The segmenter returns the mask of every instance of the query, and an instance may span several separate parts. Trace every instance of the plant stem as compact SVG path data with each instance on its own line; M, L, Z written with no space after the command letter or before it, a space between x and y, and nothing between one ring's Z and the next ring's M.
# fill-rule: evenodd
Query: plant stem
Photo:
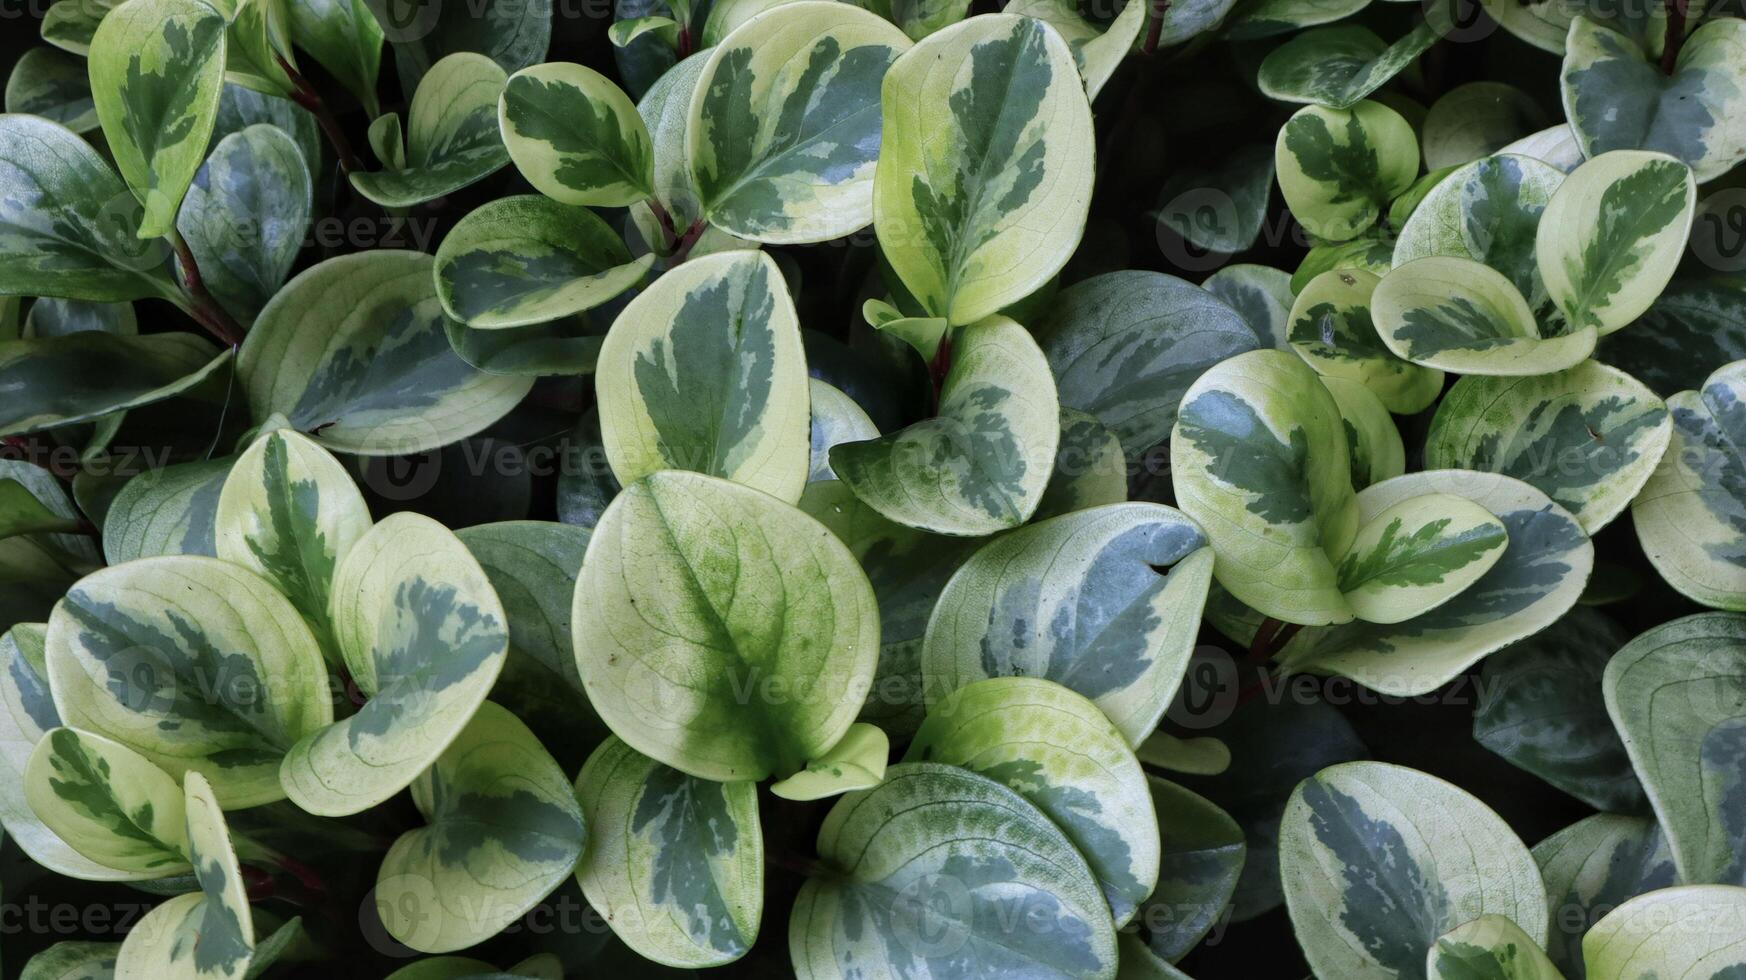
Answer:
M944 382L950 370L952 361L952 329L948 326L941 338L935 356L929 366L930 379L932 383L933 401L933 414L938 415Z
M687 260L690 252L700 238L705 229L705 222L700 218L693 222L679 238L677 247L673 254L668 268L681 264Z
M1685 39L1689 0L1664 0L1666 22L1663 51L1660 64L1663 73L1669 75L1674 73L1677 61Z
M1147 16L1147 31L1142 47L1142 53L1149 56L1155 53L1161 36L1164 16L1168 8L1169 0L1146 0L1149 4ZM1141 2L1141 0L1130 0L1130 2Z
M656 196L651 195L646 201L662 233L663 240L659 246L663 255L671 255L678 244L679 237L671 214Z
M192 304L192 316L226 346L235 347L241 344L245 331L206 289L195 257L179 231L172 227L165 236L175 251L185 290Z
M341 170L347 175L364 170L341 127L320 95L304 77L280 55L275 54L275 60L293 84L293 90L290 94L292 101L313 114L337 156Z

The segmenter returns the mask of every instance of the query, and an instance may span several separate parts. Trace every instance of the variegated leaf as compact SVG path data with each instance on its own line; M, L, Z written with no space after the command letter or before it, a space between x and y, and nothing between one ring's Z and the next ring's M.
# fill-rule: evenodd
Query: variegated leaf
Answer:
M1178 505L1204 528L1217 557L1213 572L1222 586L1245 603L1276 619L1311 625L1345 622L1354 614L1338 587L1334 557L1345 553L1359 526L1353 495L1349 449L1338 407L1314 373L1296 354L1270 349L1253 351L1225 360L1202 375L1186 392L1171 439L1172 474Z
M1367 28L1352 23L1306 30L1270 52L1260 65L1257 83L1263 95L1286 102L1315 104L1335 109L1348 109L1371 94L1407 68L1439 39L1439 31L1427 18L1390 45Z
M1004 13L1025 15L1048 23L1056 29L1068 43L1083 79L1088 98L1094 100L1128 54L1137 46L1150 9L1146 4L1123 4L1118 14L1104 25L1083 17L1078 6L1067 0L1015 0L1002 7ZM1169 25L1161 27L1160 45L1172 43L1161 36L1169 32ZM1186 24L1178 24L1178 31L1186 29ZM1173 6L1164 16L1177 12Z
M32 302L20 335L25 339L61 336L82 331L93 330L127 336L138 335L138 323L133 304L129 302L103 303L47 297L41 297Z
M284 283L309 230L312 216L312 181L301 150L291 138L275 126L257 124L223 138L195 176L176 221L198 263L204 285L241 324L251 324L265 304Z
M1033 516L1047 487L1060 437L1059 408L1047 361L1027 330L1008 318L997 316L957 329L952 340L951 365L940 389L938 415L875 440L837 445L829 453L832 469L862 500L889 519L916 528L944 534L979 536L1018 526Z
M1130 921L1156 885L1161 846L1146 777L1126 738L1092 701L1051 680L1018 676L998 676L966 685L935 704L909 746L905 761L953 764L988 777L1026 797L1056 823L1082 854L1103 891L1118 929Z
M1652 818L1600 813L1584 819L1551 835L1532 849L1554 910L1547 947L1548 955L1569 980L1586 980L1581 947L1583 936L1602 916L1635 896L1677 884L1678 875L1664 834Z
M1288 345L1286 334L1289 311L1296 293L1291 284L1292 276L1284 271L1261 265L1239 263L1224 266L1203 281L1202 287L1239 313L1259 342L1259 346L1286 349Z
M1288 338L1291 346L1318 374L1360 382L1373 392L1391 412L1404 415L1416 414L1434 402L1443 388L1444 372L1407 361L1384 344L1372 319L1371 300L1380 279L1375 274L1357 268L1325 272L1308 282L1298 294L1289 314Z
M277 97L288 97L297 89L287 73L287 65L295 71L295 56L290 38L286 0L218 0L213 4L228 21L225 52L225 82Z
M889 738L881 727L857 721L837 743L816 759L809 761L806 767L793 775L770 785L772 794L783 799L804 802L822 799L876 786L883 780L890 756Z
M1564 3L1523 5L1506 0L1479 0L1485 11L1496 23L1534 47L1555 54L1564 54L1573 22L1585 20L1600 23L1623 33L1659 56L1661 43L1666 35L1664 7L1660 4L1622 5L1602 0L1572 0Z
M1229 814L1203 797L1169 781L1149 776L1147 780L1162 847L1158 885L1135 916L1144 943L1131 954L1149 967L1168 969L1164 966L1183 958L1218 922L1232 900L1247 855L1244 832ZM1124 971L1131 953L1125 947L1122 954Z
M1509 276L1475 260L1451 255L1433 255L1409 261L1386 274L1372 295L1372 316L1384 344L1404 359L1426 366L1476 376L1529 376L1576 367L1593 352L1598 332L1593 325L1582 326L1570 333L1545 335L1526 299Z
M34 542L55 554L70 567L79 570L94 568L100 563L100 554L93 541L81 532L86 518L70 496L61 480L48 469L23 460L3 459L0 463L0 486L9 486L11 491L0 495L10 497L9 506L21 508L22 513L15 511L10 520L0 517L0 525L5 525L5 535L30 534ZM13 522L23 518L23 525Z
M609 506L594 534L577 583L573 613L577 662L591 701L613 731L638 750L687 773L708 779L749 780L790 775L834 746L850 726L869 689L878 655L879 621L873 591L848 550L816 520L768 495L721 479L683 471L663 471L628 486Z
M1296 32L1300 28L1314 27L1339 21L1360 11L1369 5L1370 0L1250 0L1237 6L1223 26L1224 34L1233 40L1249 40Z
M524 177L547 197L568 205L628 206L655 193L655 157L648 130L628 96L606 77L583 65L562 62L537 65L517 72L504 87L496 109L503 142Z
M412 97L406 130L404 166L349 175L353 187L370 200L385 207L411 207L451 194L496 172L511 160L497 125L498 101L508 77L496 63L482 55L456 52L433 64Z
M444 58L458 52L476 52L489 58L510 74L544 61L550 45L554 15L553 0L493 0L457 4L443 0L412 0L403 4L394 0L364 0L391 44L402 91L413 92Z
M1535 254L1549 295L1572 328L1593 327L1603 335L1626 326L1647 310L1671 277L1687 241L1695 210L1696 193L1693 172L1683 163L1664 154L1621 149L1594 157L1570 174L1554 194L1538 225Z
M1499 154L1515 154L1530 157L1546 163L1567 174L1581 164L1586 159L1574 132L1568 124L1559 124L1521 137L1499 150Z
M98 26L111 10L120 5L121 0L86 0L86 2L52 4L43 14L40 29L44 40L70 53L83 56L88 54L91 41Z
M878 429L860 406L842 391L816 378L809 378L809 401L811 417L808 482L836 479L829 462L829 450L838 444L879 438Z
M584 316L576 316L537 325L508 328L475 329L450 318L443 326L452 348L462 360L486 374L535 377L588 375L595 370L605 330Z
M1367 271L1379 276L1385 276L1392 267L1393 241L1380 228L1372 227L1359 233L1357 237L1343 242L1318 242L1312 245L1289 279L1292 293L1299 291L1317 276L1329 271L1344 269Z
M1031 18L1003 14L975 17L931 35L898 59L884 78L882 144L875 176L874 223L883 253L900 280L930 315L946 317L953 325L973 324L1031 293L1060 270L1079 243L1089 202L1093 177L1091 112L1067 43L1052 27Z
M224 137L261 123L275 126L291 137L301 150L308 170L312 176L324 173L324 145L314 115L287 99L267 95L227 82L222 91L212 139L207 149L208 156Z
M774 260L763 252L735 251L692 260L662 276L621 311L603 345L595 380L605 452L620 483L626 485L662 469L686 469L734 480L790 502L797 501L808 477L810 434L809 394L799 324L784 278Z
M149 879L186 873L191 869L182 790L175 779L144 757L107 738L58 726L46 732L36 745L24 769L23 789L28 805L43 825L86 859L111 871L110 878Z
M18 980L113 980L116 957L121 943L63 940L36 954L24 965Z
M115 980L156 980L167 977L228 980L245 980L255 949L254 925L250 904L232 840L213 789L198 772L188 773L184 784L187 851L200 891L181 895L162 902L130 929L116 957Z
M1565 980L1536 941L1511 919L1503 915L1488 914L1456 927L1437 939L1428 954L1425 972L1429 980L1468 980L1475 977L1484 977L1496 980Z
M1502 522L1479 504L1461 496L1433 493L1405 499L1382 511L1360 527L1350 547L1337 562L1338 585L1357 618L1373 623L1396 624L1427 612L1457 596L1497 564L1509 540Z
M1703 613L1664 623L1633 639L1609 661L1602 679L1607 706L1666 835L1684 883L1739 885L1746 881L1746 827L1739 801L1746 788L1746 688L1746 617L1730 613Z
M1664 976L1672 980L1730 980L1746 971L1746 888L1706 885L1666 888L1638 897L1616 908L1592 928L1582 943L1587 980L1648 980Z
M1036 521L1102 505L1125 502L1128 498L1129 468L1119 440L1095 418L1082 412L1064 408L1061 412L1061 436L1049 484L1034 516Z
M1322 377L1321 382L1333 398L1339 411L1348 444L1353 489L1359 490L1402 474L1406 468L1404 444L1398 427L1388 409L1374 393L1360 382L1334 377Z
M693 184L687 156L688 132L692 104L700 77L711 54L701 51L676 64L655 82L637 104L637 112L645 124L653 151L652 192L666 207L676 227L681 229L702 216L697 188ZM648 209L639 205L632 213L639 216ZM720 6L712 4L712 11Z
M829 812L819 833L819 850L826 869L803 884L790 919L789 947L793 968L799 980L845 980L874 971L881 976L907 975L942 980L986 973L1114 980L1116 968L1115 934L1107 905L1092 874L1068 837L1029 801L991 779L955 767L929 763L909 763L892 767L881 786L845 797Z
M412 799L429 826L403 833L390 847L376 876L375 905L387 932L398 941L423 952L440 953L469 947L492 937L525 914L570 876L587 842L583 814L565 774L536 737L513 713L487 700L450 745L411 786Z
M1746 460L1741 453L1746 441L1746 361L1737 361L1715 370L1698 390L1675 393L1666 403L1672 419L1671 437L1656 469L1631 503L1633 523L1645 555L1669 584L1693 600L1715 608L1746 611ZM1646 324L1630 335L1645 333L1652 328Z
M380 115L376 91L384 37L384 31L364 0L287 0L289 34L296 46L308 54L362 103L368 116L372 119Z
M1210 252L1237 253L1253 247L1260 237L1268 212L1275 175L1273 148L1260 142L1242 145L1228 155L1216 156L1200 167L1185 162L1166 179L1157 196L1166 204L1154 213L1157 219L1194 247Z
M1516 921L1536 945L1546 939L1546 893L1532 856L1500 817L1462 789L1416 770L1377 762L1351 762L1325 769L1299 785L1286 809L1281 828L1280 863L1287 904L1299 943L1320 980L1386 980L1422 976L1429 950L1450 929L1484 915L1501 915Z
M404 511L387 517L358 540L341 560L334 579L331 613L338 647L358 689L369 699L355 714L303 737L286 755L279 777L289 798L310 813L332 817L360 812L387 800L432 765L467 724L501 670L509 645L504 611L483 570L453 533L427 518Z
M60 50L39 47L30 49L17 59L5 86L4 102L5 112L36 115L66 126L76 133L82 134L97 128L99 124L84 61Z
M1746 277L1720 274L1673 280L1631 330L1618 331L1606 337L1598 347L1596 357L1609 365L1629 365L1632 375L1670 402L1675 394L1686 389L1702 391L1711 372L1746 357Z
M232 351L218 351L210 342L195 334L178 332L133 336L86 331L68 335L26 340L0 341L0 389L11 393L7 404L0 408L0 436L26 433L95 419L190 392L231 365Z
M432 257L418 252L376 250L341 256L318 264L295 277L266 305L239 353L238 368L254 419L263 423L276 412L330 450L368 455L421 452L474 434L506 414L532 388L533 378L482 374L454 353L445 334L446 317L434 289Z
M1275 148L1275 167L1281 189L1294 217L1313 235L1338 243L1354 238L1375 222L1389 201L1409 187L1419 172L1419 149L1413 128L1397 112L1375 101L1361 100L1348 109L1331 109L1311 105L1300 110L1280 129Z
M186 555L144 559L105 569L82 579L50 615L45 662L62 723L112 738L176 775L195 770L216 781L220 797L229 808L249 807L283 798L277 774L280 761L295 742L332 721L330 693L319 646L297 611L267 580L244 568L210 558Z
M716 45L702 71L687 127L687 164L705 216L712 224L744 239L780 244L826 241L852 233L872 221L874 169L880 154L880 84L895 59L911 46L908 38L886 19L850 5L822 0L803 0L751 18Z
M1133 270L1103 274L1065 288L1056 298L1036 334L1055 378L1062 406L1091 414L1118 437L1127 456L1134 458L1168 439L1183 392L1198 376L1218 362L1258 346L1255 332L1236 309L1188 282L1162 273Z
M183 196L205 156L205 149L214 124L224 76L226 18L201 0L127 0L104 17L90 42L89 65L91 88L104 135L121 175L144 208L136 234L141 238L156 238L172 232Z
M1746 159L1746 20L1725 16L1701 24L1684 39L1671 73L1666 73L1628 36L1579 16L1571 21L1561 73L1562 100L1570 124L1585 156L1594 157L1611 150L1646 150L1666 153L1690 165L1699 183L1718 178Z
M1515 140L1544 126L1546 117L1536 97L1512 85L1503 82L1483 80L1458 85L1439 96L1427 112L1419 125L1424 164L1428 170L1436 171L1462 165L1496 153Z
M1403 226L1394 247L1393 264L1398 267L1427 256L1448 256L1473 260L1503 274L1526 299L1530 308L1554 316L1535 258L1535 238L1541 215L1565 176L1559 169L1528 156L1500 153L1459 166L1430 190Z
M651 254L634 261L617 234L592 211L563 204L540 195L521 195L494 200L460 219L436 252L436 290L446 312L457 321L480 330L548 323L599 306L640 283L656 258Z
M1626 373L1591 360L1564 371L1521 378L1467 377L1457 382L1444 397L1425 440L1426 467L1467 469L1507 474L1535 486L1576 516L1586 532L1594 534L1622 512L1654 472L1671 439L1672 423L1664 402Z
M749 782L716 782L687 775L638 753L616 737L609 737L592 755L577 778L575 792L585 814L590 837L588 853L575 871L583 892L620 939L645 958L676 968L700 968L730 962L745 954L757 936L763 912L764 856L755 785Z
M922 653L924 692L930 706L949 703L965 685L987 677L1024 676L1056 681L1095 702L1135 746L1154 729L1174 694L1192 648L1210 576L1212 556L1200 528L1173 508L1151 503L1124 503L1092 508L1045 521L1001 537L984 546L952 576L929 623Z
M1367 522L1397 503L1429 492L1463 496L1486 508L1504 524L1510 542L1502 558L1487 574L1456 597L1428 613L1395 625L1356 622L1324 629L1304 629L1283 648L1277 662L1282 670L1339 674L1379 692L1406 697L1424 694L1451 680L1486 655L1548 626L1575 605L1594 563L1594 548L1574 516L1534 487L1508 476L1453 470L1412 473L1372 486L1358 495L1358 520Z
M183 463L145 471L128 480L114 498L103 521L103 550L108 563L112 565L147 557L182 554L216 556L215 515L223 484L235 461L229 458L210 461Z

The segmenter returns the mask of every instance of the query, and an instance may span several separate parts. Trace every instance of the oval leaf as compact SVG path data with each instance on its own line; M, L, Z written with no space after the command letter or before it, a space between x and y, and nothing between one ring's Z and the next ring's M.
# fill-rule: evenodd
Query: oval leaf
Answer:
M230 364L232 351L218 351L208 340L190 333L165 333L135 336L83 331L72 334L24 340L0 341L0 388L11 393L6 405L0 408L0 435L12 435L97 419L115 412L157 402L192 390Z
M518 169L535 188L554 200L568 205L629 206L654 193L654 156L649 133L631 101L613 82L588 67L571 63L547 63L518 71L504 86L497 110L502 139Z
M1551 958L1570 980L1584 980L1581 943L1589 928L1603 916L1634 896L1677 884L1677 872L1664 834L1653 819L1602 813L1584 819L1552 835L1531 850L1540 868L1553 907L1561 911L1552 917L1550 938L1546 948Z
M66 728L48 730L34 750L24 771L24 793L31 809L44 825L87 859L130 878L145 879L186 873L190 866L182 787L169 775L141 755L107 738Z
M1384 344L1398 355L1417 364L1470 375L1521 376L1568 369L1580 363L1593 352L1597 334L1594 326L1584 326L1569 334L1544 336L1535 315L1517 286L1504 274L1466 257L1436 255L1412 260L1385 274L1372 296L1373 319Z
M1454 598L1490 570L1502 556L1509 537L1501 521L1483 507L1463 497L1433 493L1404 500L1382 511L1360 528L1349 550L1339 561L1337 571L1339 586L1358 618L1374 623L1393 624L1418 616Z
M194 178L176 221L198 264L204 285L241 324L248 325L285 281L310 229L312 206L312 180L301 149L285 132L273 125L255 124L221 139Z
M1726 978L1746 970L1746 888L1700 885L1662 889L1624 903L1596 924L1583 941L1587 980L1630 980L1657 976Z
M1436 940L1427 957L1425 972L1429 980L1461 980L1478 976L1490 977L1499 980L1565 980L1535 940L1507 917L1493 914L1483 916L1457 927Z
M1380 103L1364 100L1345 110L1308 106L1295 113L1278 134L1275 150L1275 166L1280 186L1292 214L1311 234L1336 242L1350 240L1375 222L1390 201L1409 187L1419 172L1419 149L1412 127L1397 113Z
M410 207L448 195L492 174L510 161L497 124L497 102L508 78L503 69L486 56L456 52L437 62L418 84L409 109L403 166L349 175L353 187L364 196L385 207ZM534 4L514 4L518 7L530 7Z
M1416 414L1433 403L1443 388L1443 372L1411 363L1384 344L1372 319L1371 301L1380 279L1373 273L1358 269L1339 269L1319 274L1299 291L1288 316L1288 338L1292 347L1319 374L1360 382L1373 392L1391 412L1404 415Z

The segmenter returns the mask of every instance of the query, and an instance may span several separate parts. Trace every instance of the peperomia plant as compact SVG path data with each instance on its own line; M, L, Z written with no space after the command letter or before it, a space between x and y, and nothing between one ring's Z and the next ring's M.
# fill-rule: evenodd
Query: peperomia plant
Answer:
M23 980L723 976L817 980L1316 978L1320 980L1744 980L1746 964L1746 14L1736 2L1245 0L621 0L594 10L540 0L58 0L0 38L9 66L0 150L0 963Z

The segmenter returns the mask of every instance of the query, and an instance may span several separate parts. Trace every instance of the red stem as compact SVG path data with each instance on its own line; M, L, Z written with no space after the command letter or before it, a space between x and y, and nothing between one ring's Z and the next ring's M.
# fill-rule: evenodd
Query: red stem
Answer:
M275 53L277 63L293 84L291 99L314 116L336 154L342 171L347 175L364 169L354 152L340 125L319 94L307 80L281 56Z
M1664 0L1666 17L1666 26L1664 38L1664 48L1661 59L1660 66L1664 74L1670 75L1674 74L1679 54L1685 40L1688 9L1688 0Z
M932 383L933 395L933 414L938 414L944 382L949 373L952 361L952 338L949 326L942 335L935 356L929 366L930 379Z
M671 258L669 268L679 265L686 261L690 252L700 238L706 227L704 222L700 217L691 224L679 239L678 245Z
M172 232L167 237L175 251L185 290L193 304L193 317L226 346L235 347L241 344L244 330L206 289L196 259L180 234Z
M1164 16L1168 8L1169 0L1146 0L1149 4L1147 19L1148 23L1146 35L1142 47L1143 54L1150 56L1154 54L1160 40ZM1130 2L1141 2L1141 0L1130 0Z

